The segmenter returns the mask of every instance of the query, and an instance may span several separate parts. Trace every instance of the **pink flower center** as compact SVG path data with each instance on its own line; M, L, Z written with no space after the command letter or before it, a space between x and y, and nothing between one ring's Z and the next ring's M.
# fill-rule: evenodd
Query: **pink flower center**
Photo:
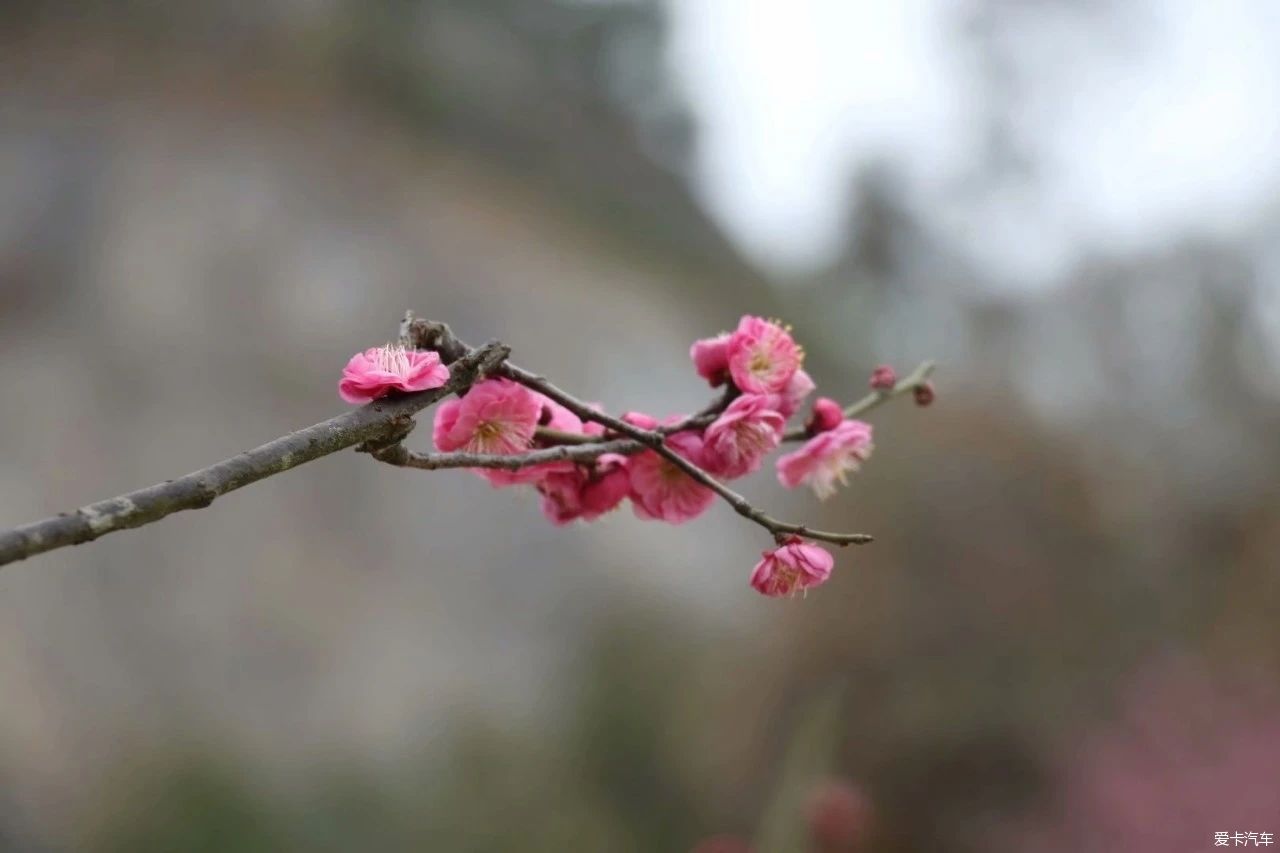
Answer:
M765 454L773 448L772 433L768 428L758 424L746 423L739 423L734 430L734 435L741 449L749 453L758 454Z
M763 377L768 375L772 369L772 362L767 352L760 349L756 349L749 363L749 369L752 374Z
M664 458L661 462L659 470L659 476L665 485L670 486L679 482L684 475L683 471L672 463Z
M509 435L509 426L500 421L489 420L478 422L471 438L467 443L468 452L490 454L510 454L520 451L519 442Z

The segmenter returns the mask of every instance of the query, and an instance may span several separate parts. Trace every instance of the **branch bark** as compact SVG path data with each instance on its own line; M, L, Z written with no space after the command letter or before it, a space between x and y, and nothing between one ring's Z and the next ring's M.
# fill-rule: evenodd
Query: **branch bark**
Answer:
M629 439L617 439L606 441L598 441L587 444L562 445L511 455L478 454L461 452L424 454L408 450L403 444L397 443L381 447L371 447L368 452L377 460L399 467L433 470L464 468L482 468L508 470L512 471L536 465L558 462L590 463L609 453L627 455L639 452L645 448L637 442Z
M506 347L490 343L453 361L449 383L437 389L378 401L279 438L254 449L179 478L85 506L75 510L0 533L0 566L55 549L91 541L114 531L142 526L179 511L206 507L223 494L360 443L392 440L403 435L415 413L452 393L463 390L496 367L509 354Z

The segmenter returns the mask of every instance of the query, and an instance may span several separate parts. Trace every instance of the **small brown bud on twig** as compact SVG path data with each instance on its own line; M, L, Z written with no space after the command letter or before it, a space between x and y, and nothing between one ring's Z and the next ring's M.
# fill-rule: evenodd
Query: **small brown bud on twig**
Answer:
M869 384L872 390L885 392L893 390L897 383L897 375L894 369L890 366L886 364L877 366L873 371L871 375Z

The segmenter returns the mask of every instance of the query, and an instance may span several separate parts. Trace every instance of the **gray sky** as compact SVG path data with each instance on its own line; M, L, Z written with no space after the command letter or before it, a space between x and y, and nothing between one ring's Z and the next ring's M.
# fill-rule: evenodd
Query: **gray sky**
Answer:
M703 126L697 178L703 200L752 257L781 271L803 269L828 261L840 240L843 196L857 167L872 161L891 162L907 181L913 202L935 227L1012 289L1044 285L1085 248L1126 251L1189 233L1230 231L1262 213L1280 186L1280 4L1272 0L1121 0L1075 4L1033 4L1001 14L1001 43L1022 86L1008 125L1035 171L1031 186L1013 184L977 196L959 190L983 155L982 89L978 66L957 35L964 3L943 0L668 0L676 31L671 62Z

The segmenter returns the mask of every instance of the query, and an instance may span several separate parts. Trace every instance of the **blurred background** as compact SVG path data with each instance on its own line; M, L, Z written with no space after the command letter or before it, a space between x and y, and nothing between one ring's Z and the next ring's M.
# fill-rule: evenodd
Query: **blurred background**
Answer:
M1280 832L1280 80L1280 8L1267 0L737 0L562 2L523 0L275 0L241 3L7 0L0 15L0 526L14 525L187 472L343 410L334 385L349 354L392 337L404 309L451 323L466 339L503 338L521 363L614 410L689 411L707 396L686 358L689 343L757 312L792 322L822 391L848 402L863 393L872 366L938 359L939 400L926 410L904 401L876 411L877 453L849 487L826 505L779 489L768 471L744 483L745 492L786 516L875 533L875 545L839 553L832 582L803 600L764 600L746 585L764 538L722 506L687 527L648 526L624 511L594 525L551 529L531 496L458 472L403 472L345 452L157 524L0 571L0 849L41 851L310 850L734 851L1210 850L1216 832Z

